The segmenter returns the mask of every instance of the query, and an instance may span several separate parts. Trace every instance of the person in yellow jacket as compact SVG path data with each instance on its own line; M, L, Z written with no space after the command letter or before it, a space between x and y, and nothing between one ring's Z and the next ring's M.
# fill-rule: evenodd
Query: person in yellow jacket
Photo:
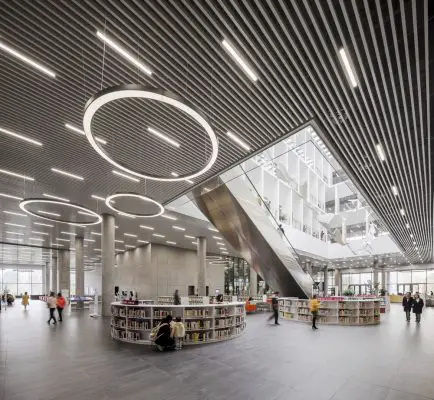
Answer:
M316 321L318 314L320 306L320 302L317 298L317 295L313 295L312 299L310 301L310 311L312 314L312 329L317 330L315 329L319 329L316 326Z
M27 306L29 305L29 297L28 292L25 292L23 296L22 297L22 305L23 305L25 310L27 310Z

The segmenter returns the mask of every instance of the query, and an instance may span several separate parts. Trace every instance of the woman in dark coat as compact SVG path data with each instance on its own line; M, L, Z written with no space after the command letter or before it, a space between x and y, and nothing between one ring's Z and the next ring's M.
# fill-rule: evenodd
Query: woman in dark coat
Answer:
M405 296L403 298L402 304L404 311L406 314L407 323L408 322L410 322L411 309L412 309L414 299L411 297L411 293L409 292L407 292Z
M415 314L417 323L420 323L421 313L422 315L422 310L424 306L424 302L422 298L420 298L419 293L416 293L413 302L413 313Z
M159 326L158 333L157 331L155 343L158 350L162 351L172 349L174 348L174 340L171 336L171 327L172 317L173 316L169 315L164 318Z

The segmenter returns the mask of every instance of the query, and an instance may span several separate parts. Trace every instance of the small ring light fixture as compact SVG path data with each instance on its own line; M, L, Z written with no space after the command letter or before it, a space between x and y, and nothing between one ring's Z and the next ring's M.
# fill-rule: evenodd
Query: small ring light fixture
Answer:
M120 214L136 218L150 218L157 217L164 213L164 207L158 202L148 197L139 194L133 193L118 193L107 197L105 201L107 207ZM128 212L115 208L111 203L111 201L117 198L126 198L124 197L137 198L143 201L151 203L159 207L159 212L152 214L139 214Z
M100 224L103 218L97 213L89 209L74 203L67 202L56 200L51 200L40 198L29 198L22 200L19 204L20 209L29 214L36 217L55 222L68 224L75 226L88 226ZM64 206L87 213L90 216L95 218L95 221L89 222L80 222L70 221L43 216L33 211L28 210L26 207L31 204L52 204Z
M91 145L97 153L107 161L119 169L134 176L157 181L176 182L190 180L203 174L209 170L216 161L218 153L218 140L211 126L205 118L182 98L170 92L163 90L135 84L128 84L110 87L99 92L89 100L85 107L83 119L83 128L87 138ZM205 166L200 170L188 175L183 175L166 177L147 174L145 172L132 170L125 165L115 161L98 143L92 132L92 120L99 109L105 105L113 101L127 98L139 98L148 99L164 103L170 105L187 114L202 126L209 137L212 147L212 152Z

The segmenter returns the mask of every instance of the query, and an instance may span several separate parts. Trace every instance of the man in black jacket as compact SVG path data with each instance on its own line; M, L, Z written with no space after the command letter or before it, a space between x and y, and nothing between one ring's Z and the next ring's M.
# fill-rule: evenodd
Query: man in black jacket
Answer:
M269 317L268 321L272 320L274 317L275 324L278 325L279 325L278 319L279 317L279 309L278 300L279 292L274 292L271 302L273 314Z
M410 292L407 292L405 296L403 298L402 305L406 315L407 322L410 322L410 319L411 311L414 301L413 297L412 297Z

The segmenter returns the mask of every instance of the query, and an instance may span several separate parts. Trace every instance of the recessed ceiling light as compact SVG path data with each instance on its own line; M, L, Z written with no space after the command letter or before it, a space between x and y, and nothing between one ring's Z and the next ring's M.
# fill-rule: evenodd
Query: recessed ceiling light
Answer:
M4 210L3 212L7 214L18 216L25 217L27 217L27 215L25 214L12 211L10 211Z
M82 130L78 128L67 123L66 122L65 127L68 129L85 136L85 132ZM105 145L107 144L107 141L99 137L95 137L95 140Z
M137 183L141 181L140 180L136 178L129 175L127 175L123 173L116 170L112 170L113 175L114 174L122 177Z
M65 198L52 195L44 193L43 192L43 196L45 196L45 197L54 199L66 202L70 202L70 200Z
M62 216L61 215L57 213L45 211L43 210L38 210L38 213L42 214L47 215L58 217Z
M61 234L64 234L72 236L76 236L76 233L64 231L61 231Z
M0 48L10 54L24 62L41 71L53 78L55 78L55 73L38 63L34 61L28 57L10 47L4 43L0 41Z
M92 230L91 235L96 235L101 236L102 234L97 232L93 232Z
M404 209L400 209L400 213L403 217L405 214L405 213Z
M124 236L133 237L137 237L137 235L128 233L124 233Z
M415 250L418 250L418 247L415 247Z
M12 176L27 180L32 181L34 181L34 178L23 175L6 170L2 169L0 169L0 173L1 173Z
M348 75L348 77L352 86L355 87L357 86L357 81L354 73L352 69L348 58L344 48L341 48L339 51L340 55Z
M175 147L179 148L180 146L180 144L174 140L162 133L155 129L151 127L148 127L148 131L159 138L172 145Z
M23 233L8 231L4 232L7 234L19 235L21 236L25 235Z
M182 227L178 226L173 226L173 229L183 231L187 230L186 229Z
M41 226L44 226L52 228L55 226L49 224L38 222L33 222L33 224Z
M166 241L167 245L168 244L176 245L178 243L171 241Z
M11 198L11 199L20 200L20 201L24 199L16 196L15 196L3 193L0 193L0 197Z
M185 238L194 239L195 239L195 237L190 235L184 235Z
M376 147L377 154L380 160L381 161L385 161L385 154L383 148L381 144L376 144L375 149Z
M236 143L246 150L249 151L252 149L244 142L231 132L229 130L226 135Z
M406 228L409 229L410 229L410 226L407 222L406 224Z
M139 61L128 52L104 34L97 30L96 35L102 40L110 47L118 53L124 58L130 62L135 66L144 72L148 75L152 75L152 71L149 68Z
M179 177L179 174L175 173L176 172L171 172L171 175L175 177Z
M150 226L142 225L140 225L140 228L143 229L150 230L154 230L154 228Z
M228 41L224 39L222 42L223 47L226 49L229 54L238 64L244 71L251 80L255 82L259 79L258 78L252 69L246 62L239 54L235 49Z
M78 175L67 172L68 171L61 170L57 168L51 168L51 171L59 174L73 178L79 180L83 181L84 179L84 178Z
M105 201L105 198L100 196L95 195L91 195L91 197L98 200Z
M394 195L397 196L398 196L398 190L396 186L392 186L391 189Z
M152 236L164 238L165 236L165 235L154 233L153 232Z
M170 216L166 214L163 214L159 216L161 216L161 217L172 220L177 220L177 218L172 216Z
M192 180L188 179L185 180L185 181L191 184L195 184L194 183Z
M4 225L19 227L25 228L25 225L22 225L13 223L5 222Z
M0 128L0 132L5 134L30 143L34 144L38 146L42 146L42 143L38 141L31 139L27 137L10 131L2 128Z
M49 233L37 231L30 231L34 234L49 235Z
M416 245L416 242L414 240L413 244Z
M410 238L413 238L413 234L410 234Z

